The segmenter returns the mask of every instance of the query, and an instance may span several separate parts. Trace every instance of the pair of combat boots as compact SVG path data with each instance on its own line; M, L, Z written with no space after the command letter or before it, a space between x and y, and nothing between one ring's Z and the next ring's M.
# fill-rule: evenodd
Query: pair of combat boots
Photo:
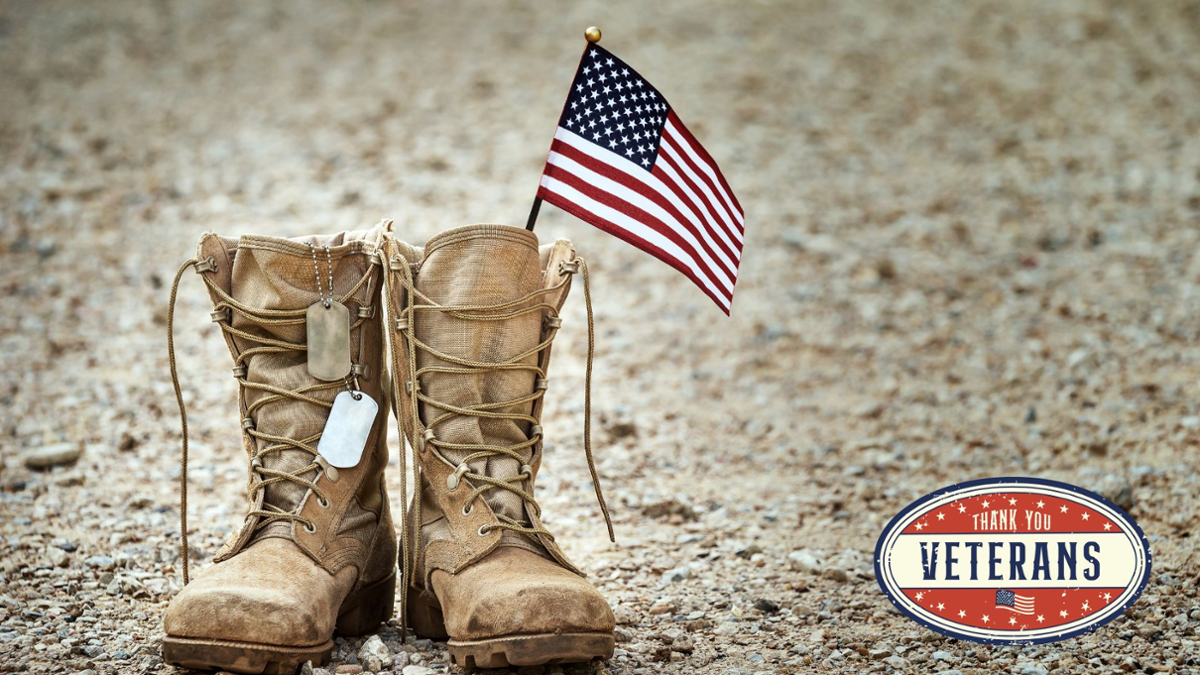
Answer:
M189 266L201 275L214 305L213 320L220 326L233 357L244 445L249 457L249 512L203 573L189 581L186 514L187 424L171 341L171 371L180 405L184 437L181 512L185 585L164 613L163 659L178 666L250 673L292 673L303 662L323 663L333 650L333 635L367 635L393 616L396 586L400 584L402 624L423 637L446 641L453 661L468 668L588 661L612 656L614 620L611 608L544 529L533 493L544 446L541 419L552 342L561 324L558 314L576 274L587 269L567 240L540 247L532 231L484 224L442 232L419 249L393 237L389 220L370 230L295 239L203 236L198 255L176 274L167 324L170 337L177 285ZM397 542L385 482L388 407L392 408L416 458L417 491L409 507L407 453L402 449L401 507L408 510ZM589 383L592 332L589 298ZM585 432L589 467L597 480Z

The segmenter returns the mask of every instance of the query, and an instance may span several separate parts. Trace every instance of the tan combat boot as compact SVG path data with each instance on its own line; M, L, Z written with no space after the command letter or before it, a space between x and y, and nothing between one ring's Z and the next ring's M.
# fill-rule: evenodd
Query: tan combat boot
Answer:
M387 381L380 289L384 278L377 252L384 228L293 240L249 235L234 239L208 234L200 240L198 258L181 268L174 282L193 264L208 287L215 309L212 319L220 325L234 359L244 445L249 455L249 511L243 525L214 556L214 564L188 583L185 521L183 562L186 585L171 602L164 616L163 659L177 666L251 673L293 673L302 662L324 663L333 648L333 634L360 635L373 631L393 614L397 545L385 489L387 405L390 387ZM183 514L186 518L186 414L179 398L184 431ZM172 340L171 369L179 395ZM167 330L173 330L174 288Z
M552 534L542 526L533 491L543 452L541 417L551 343L561 323L558 315L575 272L586 269L567 240L540 248L533 232L505 226L479 225L447 231L432 238L423 251L389 238L383 246L389 265L387 296L393 332L393 378L398 405L396 413L417 456L420 490L402 533L407 623L421 636L447 641L452 660L465 668L587 661L612 657L614 617L606 601L556 545ZM595 482L589 442L584 444ZM607 520L597 481L597 495Z

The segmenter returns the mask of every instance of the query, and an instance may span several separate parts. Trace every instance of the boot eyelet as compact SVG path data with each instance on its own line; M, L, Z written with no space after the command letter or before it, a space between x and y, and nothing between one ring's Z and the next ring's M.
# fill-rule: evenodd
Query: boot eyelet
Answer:
M479 527L478 534L480 536L487 536L487 534L491 531L486 529L487 525L486 524Z
M468 505L464 505L462 509L462 515L469 516L473 511L473 504Z
M320 508L325 509L329 508L330 504L328 500L322 498L318 498L317 503Z
M304 525L304 530L309 533L312 534L316 533L317 529L314 524L309 523Z

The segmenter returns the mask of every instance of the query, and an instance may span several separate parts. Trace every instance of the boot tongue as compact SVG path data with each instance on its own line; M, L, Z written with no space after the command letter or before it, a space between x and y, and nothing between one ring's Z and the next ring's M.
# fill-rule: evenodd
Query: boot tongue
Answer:
M302 309L320 300L311 252L306 243L273 238L245 236L239 239L228 291L238 302L259 310L289 310ZM329 410L309 403L283 398L262 405L251 413L257 430L266 434L300 441L321 433ZM288 351L252 355L247 361L246 380L292 391L321 383L309 374L305 351ZM324 292L328 295L328 274L323 246L330 246L334 280L334 296L341 297L365 274L366 262L349 247L342 246L344 235L308 238L318 249L318 265ZM232 315L232 327L257 336L299 344L305 344L306 328L303 318L294 323L268 326L235 311ZM280 481L264 488L264 503L288 512L296 510L307 489L296 482ZM302 450L286 447L261 456L263 467L274 471L294 472L310 465L314 456ZM276 521L261 530L256 537L287 535L291 528L287 521ZM250 406L275 394L249 387L244 389L244 406ZM238 353L263 345L234 335L232 339ZM340 390L332 388L308 393L315 398L331 401ZM264 440L254 440L256 454L275 443ZM353 315L359 305L346 302ZM316 476L314 471L303 475L310 480Z
M444 305L495 305L515 300L541 288L543 282L536 237L530 232L505 226L474 226L445 232L429 242L416 284L418 289L436 303ZM456 318L445 312L421 312L415 324L418 340L445 354L467 360L492 363L506 361L537 346L541 339L542 312L532 312L506 319L487 321ZM435 401L462 407L516 400L534 392L535 373L531 370L495 370L464 374L431 372L421 376L421 390ZM529 422L455 415L433 428L437 438L444 442L508 446L527 441ZM515 477L532 456L531 448L520 450L523 462L504 455L471 462L471 471L499 479ZM525 503L518 495L496 487L483 495L495 512L526 523ZM433 366L459 367L417 349L417 369ZM448 411L427 402L419 412L426 426ZM532 402L493 409L497 412L531 414ZM454 463L461 462L471 451L443 449L441 453ZM536 353L519 362L535 366ZM525 538L506 531L505 540ZM538 304L541 298L534 298L527 304Z

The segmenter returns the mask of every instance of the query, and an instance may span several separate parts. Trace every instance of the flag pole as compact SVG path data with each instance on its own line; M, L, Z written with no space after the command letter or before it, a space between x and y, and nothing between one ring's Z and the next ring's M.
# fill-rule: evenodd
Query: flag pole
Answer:
M533 231L539 214L541 205L543 200L539 197L534 198L525 229L529 231ZM590 26L585 31L585 39L590 43L598 43L601 38L601 32L599 28L594 26Z

